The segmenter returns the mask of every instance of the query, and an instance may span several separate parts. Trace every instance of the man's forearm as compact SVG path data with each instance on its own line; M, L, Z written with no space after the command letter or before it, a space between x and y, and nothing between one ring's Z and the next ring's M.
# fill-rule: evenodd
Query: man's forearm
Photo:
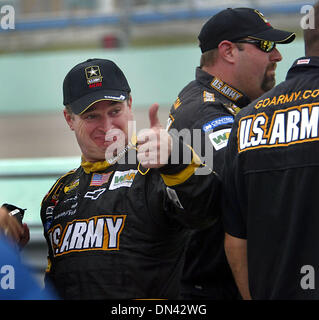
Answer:
M227 258L237 285L241 295L244 300L252 300L249 289L248 274L247 251L247 240L234 237L226 233L225 236L225 250Z

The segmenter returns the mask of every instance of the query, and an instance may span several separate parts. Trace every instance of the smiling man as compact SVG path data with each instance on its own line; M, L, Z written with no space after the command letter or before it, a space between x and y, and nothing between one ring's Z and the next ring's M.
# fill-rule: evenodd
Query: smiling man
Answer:
M46 281L51 281L62 298L71 299L109 299L162 298L177 299L179 295L179 288L188 229L206 227L213 224L216 216L210 206L214 203L213 199L219 195L220 181L212 171L207 175L197 175L196 171L202 166L194 152L189 163L168 164L168 158L178 144L161 126L157 117L158 105L152 105L149 112L150 127L137 137L131 132L129 124L133 119L131 91L125 76L116 64L111 61L103 59L90 59L71 68L65 78L63 88L65 110L64 116L68 125L74 132L82 153L82 162L80 167L61 177L54 185L43 200L41 214L49 255L49 263L46 275ZM166 158L163 162L157 161L162 146L166 147Z
M120 102L106 100L98 101L93 106L86 110L78 116L75 116L69 109L64 110L65 118L69 126L75 133L79 145L82 151L84 158L88 161L94 162L103 159L104 157L108 158L116 156L116 151L128 143L129 122L134 120L131 108L132 102L132 98L129 96L128 101ZM113 145L116 144L117 148Z

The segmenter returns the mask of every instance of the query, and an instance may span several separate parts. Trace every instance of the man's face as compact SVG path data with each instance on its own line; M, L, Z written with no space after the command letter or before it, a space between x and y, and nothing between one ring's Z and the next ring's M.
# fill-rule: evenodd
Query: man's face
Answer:
M69 115L66 110L64 112L65 118L70 127L75 133L79 145L85 160L93 162L102 161L116 155L116 152L121 151L128 141L128 123L133 120L133 115L131 109L132 101L130 97L129 100L123 102L101 101L97 102L81 115Z
M271 52L264 52L255 45L246 43L241 45L244 49L239 51L238 69L237 76L240 84L239 88L252 100L257 98L275 86L275 70L278 62L282 60L282 56L275 47Z

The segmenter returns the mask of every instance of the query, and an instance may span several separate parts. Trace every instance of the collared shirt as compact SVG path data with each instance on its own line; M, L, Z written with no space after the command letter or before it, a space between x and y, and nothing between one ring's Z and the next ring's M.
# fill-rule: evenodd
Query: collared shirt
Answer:
M214 76L197 67L196 72L196 79L188 84L179 94L170 111L167 128L172 135L184 132L183 139L192 146L197 154L202 156L202 161L221 176L224 165L224 154L231 129L236 113L251 101L242 92ZM214 226L205 230L193 233L190 239L185 262L183 281L183 292L187 294L201 295L214 299L231 299L237 297L237 291L224 251L224 230L220 219ZM214 201L219 205L220 197ZM221 216L220 208L217 215ZM189 130L187 135L185 129Z
M319 293L315 276L319 266L318 239L319 217L318 213L319 165L319 57L304 57L295 61L288 72L286 80L243 109L236 118L230 138L225 157L226 164L224 179L228 197L225 206L224 220L226 232L235 237L247 239L249 283L252 299L319 299Z
M160 174L159 170L148 170L140 166L136 158L136 150L131 147L119 161L111 165L105 162L95 163L82 162L81 167L71 171L59 179L44 198L41 209L41 217L44 228L44 233L48 246L49 263L46 273L46 283L51 281L63 299L141 299L152 298L175 299L179 297L180 278L183 265L183 256L187 232L191 228L202 228L214 223L216 213L208 210L215 195L215 191L219 193L220 180L214 175L201 176L189 173L195 171L194 164L190 163L186 169L187 175L183 171L173 175Z

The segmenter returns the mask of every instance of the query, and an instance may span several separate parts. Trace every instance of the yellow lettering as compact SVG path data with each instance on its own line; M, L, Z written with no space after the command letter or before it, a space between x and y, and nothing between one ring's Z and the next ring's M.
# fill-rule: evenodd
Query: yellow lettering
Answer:
M301 93L301 91L298 91L298 93L295 92L295 99L293 100L297 100L299 96Z
M265 107L269 104L270 100L271 99L267 98L263 101L263 107ZM267 101L267 102L266 103L266 101Z
M134 180L135 176L135 173L130 173L132 174L126 174L125 179L126 180L131 181L129 180Z
M284 103L285 95L284 96L283 94L279 96L277 100L277 104L283 104Z
M284 104L285 103L292 102L293 100L294 94L293 92L290 96L289 98L287 93L285 96Z
M305 90L303 96L304 99L308 99L310 96L312 92L311 90ZM307 96L306 94L307 92Z
M262 106L263 102L263 100L259 100L261 101L258 101L254 108L257 109L258 109Z
M270 104L269 105L269 106L273 104L276 105L276 101L277 97L275 96L272 100Z
M314 99L315 98L319 95L319 89L317 89L313 91L311 95Z

